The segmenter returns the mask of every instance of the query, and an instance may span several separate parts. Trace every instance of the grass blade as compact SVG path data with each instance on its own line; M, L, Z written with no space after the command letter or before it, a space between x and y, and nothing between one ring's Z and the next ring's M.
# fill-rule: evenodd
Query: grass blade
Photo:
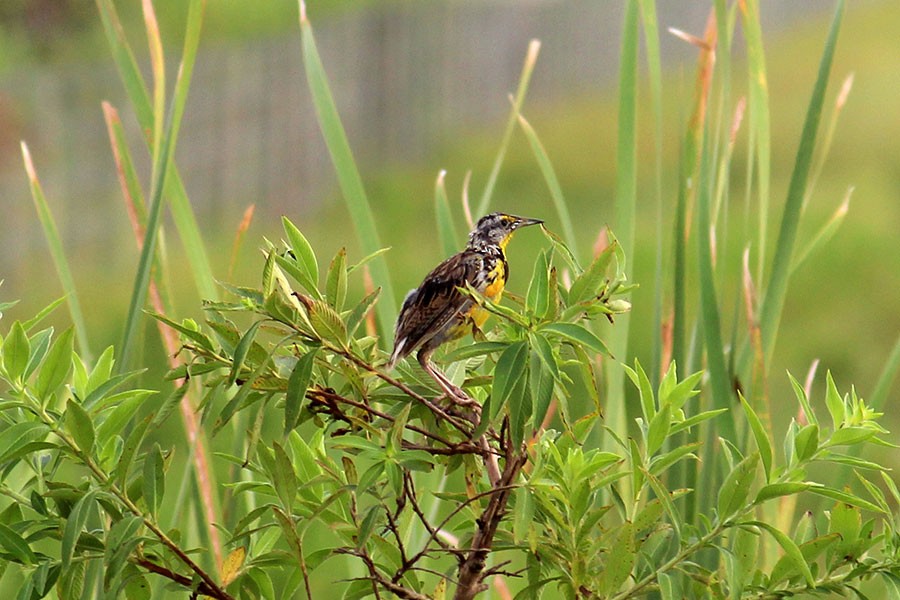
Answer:
M844 0L839 0L825 46L811 100L809 105L791 178L769 282L762 302L760 322L766 365L770 363L787 290L799 220L805 194L829 75L844 7Z
M23 141L21 146L25 168L28 176L33 200L42 226L59 279L64 291L78 342L79 354L88 364L92 362L84 316L79 300L71 272L57 227L36 172L27 144Z
M518 114L518 121L528 140L546 182L562 226L565 242L577 258L578 254L576 241L571 219L561 186L546 151L533 128L521 114Z
M851 187L847 190L844 200L831 217L819 230L807 244L807 245L800 250L794 259L791 270L791 274L812 254L825 245L835 234L843 222L849 209L850 197L855 189Z
M444 181L446 174L446 170L441 170L436 180L435 187L435 213L438 229L439 238L444 256L452 256L457 250L460 238L455 227L449 205Z
M650 102L653 115L653 131L655 162L654 178L657 207L656 232L656 249L654 277L653 324L652 358L650 368L650 378L654 386L658 385L660 375L665 367L662 363L663 352L661 334L662 330L664 266L663 252L664 238L663 224L664 220L663 199L663 138L662 81L658 23L655 0L638 0L644 36L650 95Z
M770 116L767 75L760 20L758 0L747 0L738 4L742 14L742 21L748 59L748 97L750 141L751 152L755 149L759 210L758 253L757 281L763 281L762 276L767 238L768 208L770 193L770 166L771 144Z
M300 19L302 54L309 89L312 95L318 121L335 168L340 186L363 253L368 254L374 253L382 247L375 225L374 217L333 98L328 80L316 46L311 25L306 16L305 3L300 0ZM383 256L377 256L371 261L369 268L375 285L382 288L382 299L376 305L382 344L389 344L389 332L396 318L396 302L386 262Z
M512 108L501 142L499 149L480 200L476 214L474 215L476 220L485 214L488 210L497 178L516 124L517 116L521 111L530 80L540 49L540 41L535 39L530 42L514 99Z
M616 158L615 233L621 245L624 256L633 256L634 240L637 167L636 137L638 34L638 6L636 2L629 2L625 13L620 54L618 141ZM624 436L627 429L627 413L624 394L624 370L612 361L607 361L606 389L608 424L611 429ZM609 334L609 349L613 356L626 357L630 319L628 312L618 317ZM611 450L612 436L604 436L604 447ZM631 265L620 265L630 280Z
M899 337L891 352L877 381L868 403L875 410L882 410L886 403L892 382L900 369L900 337Z
M151 133L155 128L154 111L146 83L137 64L112 0L96 0L108 43L132 108L142 131ZM182 180L176 169L170 166L170 174L166 179L165 196L168 200L175 225L182 240L190 269L199 293L204 299L218 299L218 291L204 244ZM180 122L180 116L186 94L186 83L189 79L197 47L205 2L201 0L192 0L189 12L185 40L185 51L176 88L177 121ZM144 137L153 154L149 135Z

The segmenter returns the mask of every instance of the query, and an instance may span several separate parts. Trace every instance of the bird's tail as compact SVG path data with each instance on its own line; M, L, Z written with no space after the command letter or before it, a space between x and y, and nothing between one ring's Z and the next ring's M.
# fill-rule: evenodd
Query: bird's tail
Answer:
M404 355L403 350L406 344L406 338L397 341L387 364L388 370L393 370L398 360Z

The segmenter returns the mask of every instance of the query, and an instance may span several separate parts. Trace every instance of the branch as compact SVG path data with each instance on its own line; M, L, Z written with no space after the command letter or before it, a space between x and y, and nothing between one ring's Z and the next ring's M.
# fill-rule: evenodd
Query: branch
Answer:
M474 596L487 588L483 581L492 571L485 571L485 565L493 543L494 536L501 521L505 514L509 498L519 473L527 461L527 454L521 449L515 454L508 445L505 468L498 482L493 485L492 494L488 505L477 522L477 529L466 557L459 567L459 579L453 600L471 600Z
M222 595L221 590L211 587L201 580L197 581L191 578L171 570L144 557L137 557L132 561L138 566L143 568L148 571L164 577L184 587L202 595L223 600L232 598L229 594Z

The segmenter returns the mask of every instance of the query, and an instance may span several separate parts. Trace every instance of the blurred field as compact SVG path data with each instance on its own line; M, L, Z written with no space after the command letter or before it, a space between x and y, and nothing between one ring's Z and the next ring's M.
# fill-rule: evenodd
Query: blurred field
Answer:
M855 85L839 122L831 152L808 208L816 227L832 214L851 186L855 187L847 220L831 244L803 264L791 286L776 357L775 389L784 389L780 368L802 376L814 358L833 371L840 388L854 382L865 396L900 331L900 257L897 232L900 220L900 114L895 101L900 95L900 8L893 1L852 3L840 37L827 112L843 79L853 72ZM480 194L502 132L503 90L511 91L522 58L505 65L505 80L492 82L501 92L483 99L483 119L442 120L442 129L426 128L431 134L428 151L396 154L390 161L379 160L380 149L365 138L366 122L348 122L350 141L357 150L384 244L393 247L387 258L399 290L414 285L429 266L441 258L433 231L432 196L436 172L446 168L448 189L461 231L464 227L458 200L466 171L472 170L471 196ZM552 56L561 50L545 42L525 111L547 148L577 220L580 244L589 249L599 228L612 220L616 120L613 81L552 90ZM228 182L207 181L213 206L199 206L218 277L239 282L256 281L260 260L255 250L262 236L278 238L278 212L288 212L302 227L323 259L347 244L355 257L354 239L326 160L320 154L314 168L325 174L325 184L314 191L315 200L298 211L287 197L274 207L250 188L230 196ZM78 239L70 257L96 339L116 340L120 325L111 315L124 315L137 253L117 197L76 198L51 180L46 190L64 228L64 239ZM772 110L773 184L772 240L818 58L828 13L820 3L803 3L804 14L765 38ZM1 230L7 252L15 257L1 295L24 300L9 316L26 317L61 293L37 226L33 229ZM496 208L546 218L556 227L543 180L523 137L517 133L498 182ZM666 36L674 60L668 65L665 148L667 177L672 182L693 79L692 49ZM237 9L211 8L207 31L214 44L239 44L241 39L294 30L293 3L274 3L270 11L248 16ZM655 248L655 207L649 200L639 219L635 278L642 286L635 296L634 352L647 353L650 333L640 323L649 323ZM232 276L228 275L232 239L244 207L255 201L258 211ZM541 238L523 235L512 248L513 291L523 279ZM20 189L7 191L5 205L12 223L36 222L22 172ZM35 126L27 123L4 134L1 154L4 173L19 170L17 137L26 137ZM327 48L327 22L350 12L345 3L310 3L323 13L320 41ZM160 3L162 26L173 46L178 43L180 12ZM187 281L174 281L183 314L198 315L198 299ZM98 36L84 35L89 60L108 63ZM240 72L229 80L236 86L249 82L243 93L252 96L263 84ZM650 199L652 164L640 164L641 188ZM650 114L641 114L643 142L651 156ZM169 237L169 261L176 265L182 260L177 241ZM701 34L703 20L671 23ZM617 8L603 28L618 29L619 13ZM190 147L192 132L188 124L182 132L182 147ZM369 121L391 107L368 106ZM340 98L339 102L367 105L368 97ZM103 97L122 95L114 79ZM736 99L746 82L736 75L733 95ZM182 152L177 161L188 170L192 154ZM744 144L739 137L736 164L744 163ZM296 110L309 112L308 98L300 96ZM111 159L106 177L115 191L115 176ZM368 2L361 13L371 20L377 12ZM742 189L743 172L733 171L736 189ZM39 151L34 155L39 172L46 159ZM62 134L73 124L51 123ZM735 290L722 290L727 307ZM210 92L195 84L192 97ZM320 145L317 133L311 130L309 144ZM540 28L522 27L522 39ZM736 254L722 256L720 260L740 260ZM66 168L78 174L77 160ZM614 75L615 63L603 67ZM107 143L101 128L99 144ZM300 63L299 54L287 59Z

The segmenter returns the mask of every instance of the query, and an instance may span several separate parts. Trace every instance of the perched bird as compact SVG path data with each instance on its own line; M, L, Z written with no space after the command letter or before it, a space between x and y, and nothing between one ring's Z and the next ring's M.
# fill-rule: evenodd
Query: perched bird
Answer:
M494 302L499 300L509 276L509 269L505 249L515 230L525 226L539 224L544 221L497 213L492 213L481 218L469 236L467 248L442 262L426 276L419 287L410 291L404 300L395 329L394 347L387 367L393 368L397 361L417 350L417 359L421 366L438 384L450 399L460 404L469 404L473 402L466 393L456 386L430 362L431 355L442 344L462 337L482 325L488 317L488 312L459 290L470 286Z

